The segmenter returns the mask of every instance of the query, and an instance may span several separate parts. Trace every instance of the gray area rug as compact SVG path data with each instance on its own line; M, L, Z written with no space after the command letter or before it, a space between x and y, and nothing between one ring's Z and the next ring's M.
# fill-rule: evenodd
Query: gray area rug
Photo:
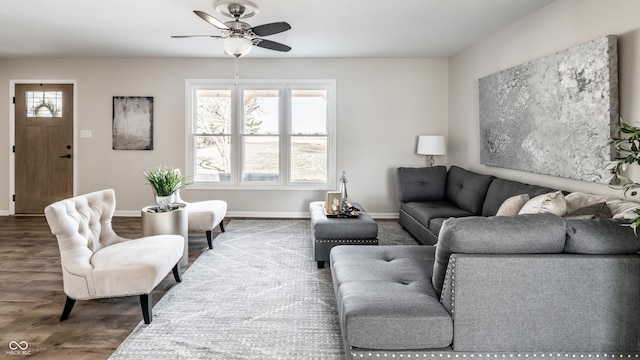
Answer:
M212 250L205 251L183 274L183 282L173 287L153 308L153 322L147 326L142 321L109 359L262 359L345 359L341 339L329 267L319 270L313 258L310 237L310 225L308 220L232 220L226 227L226 232L215 237ZM415 244L414 239L395 222L379 222L379 244Z

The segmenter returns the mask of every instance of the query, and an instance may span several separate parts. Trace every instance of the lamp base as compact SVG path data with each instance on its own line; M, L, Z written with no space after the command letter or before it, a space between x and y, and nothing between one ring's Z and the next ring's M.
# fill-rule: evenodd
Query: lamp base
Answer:
M432 155L428 155L427 158L427 163L429 167L432 167L434 164L434 156Z

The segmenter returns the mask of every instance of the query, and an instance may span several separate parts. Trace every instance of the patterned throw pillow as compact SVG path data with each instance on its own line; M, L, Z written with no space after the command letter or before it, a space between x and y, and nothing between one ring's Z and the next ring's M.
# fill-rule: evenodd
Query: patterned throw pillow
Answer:
M605 219L609 219L613 216L609 208L605 202L601 202L586 206L576 210L571 213L566 215L565 218L578 219L592 219L596 218Z

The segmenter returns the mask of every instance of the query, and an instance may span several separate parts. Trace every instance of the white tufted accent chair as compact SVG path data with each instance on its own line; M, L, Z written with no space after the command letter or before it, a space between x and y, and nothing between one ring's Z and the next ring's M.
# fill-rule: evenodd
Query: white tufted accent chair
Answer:
M209 249L212 249L212 232L215 227L219 225L221 232L225 232L223 222L227 209L227 203L222 200L208 200L196 202L187 202L181 199L179 190L175 192L176 197L175 202L186 204L186 208L188 216L188 230L190 233L201 232L205 232L207 239Z
M181 282L178 264L183 252L185 239L179 235L161 235L132 239L122 238L113 231L111 222L115 209L115 190L107 189L59 201L45 207L45 215L52 233L56 236L60 250L64 291L68 297L60 321L66 320L77 300L140 295L141 304L145 323L149 324L152 320L152 302L151 293L155 286L172 270L176 281Z

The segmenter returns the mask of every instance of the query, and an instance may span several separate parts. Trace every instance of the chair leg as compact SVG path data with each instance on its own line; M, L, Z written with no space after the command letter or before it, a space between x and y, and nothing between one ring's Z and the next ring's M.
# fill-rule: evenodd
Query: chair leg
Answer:
M177 264L173 267L173 274L176 281L177 282L182 282L181 273L180 275L179 268L179 263L175 263Z
M64 321L65 320L69 317L71 310L72 310L76 300L71 298L67 296L66 301L63 312L61 316L60 321Z
M145 324L150 324L152 320L152 298L151 293L147 294L144 294L140 295L140 300Z
M224 225L224 218L220 223L219 225L221 232L225 232Z
M207 242L208 244L209 249L212 249L212 231L208 230L210 231L206 231Z

